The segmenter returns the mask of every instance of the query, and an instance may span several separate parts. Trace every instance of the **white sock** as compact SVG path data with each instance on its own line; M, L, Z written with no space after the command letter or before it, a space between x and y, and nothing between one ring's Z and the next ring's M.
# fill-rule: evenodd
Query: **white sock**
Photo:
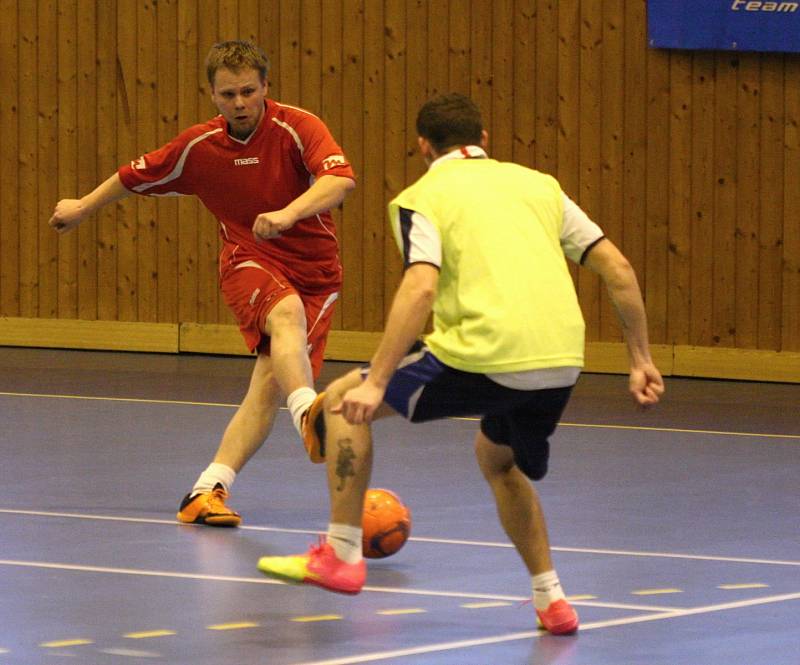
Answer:
M221 484L225 490L229 492L237 473L230 467L226 465L218 463L211 463L201 474L193 487L192 494L205 493L212 491L216 484Z
M294 425L298 432L302 434L301 429L301 422L302 416L310 407L317 395L314 389L307 387L301 387L292 392L287 398L287 405L292 417Z
M566 598L555 570L550 570L532 577L533 601L535 609L542 611L546 610L552 602Z
M349 564L355 564L362 560L363 556L362 541L362 528L338 523L330 523L328 528L326 540L333 548L338 559Z

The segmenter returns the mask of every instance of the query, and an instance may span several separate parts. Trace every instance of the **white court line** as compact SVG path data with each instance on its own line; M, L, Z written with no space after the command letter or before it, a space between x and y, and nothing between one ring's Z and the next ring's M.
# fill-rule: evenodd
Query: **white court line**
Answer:
M181 579L289 586L294 586L284 582L264 577L248 577L230 576L125 568L19 560L8 560L0 559L0 566L7 566L95 573L115 574L148 577L157 577ZM385 587L371 586L363 586L364 592L430 597L488 600L498 600L516 602L521 604L530 601L529 597L494 594ZM680 608L674 608L646 605L603 603L592 601L573 601L574 605L604 607L612 609L631 609L652 612L669 612Z
M423 654L530 639L541 636L542 631L526 631L490 637L449 642L409 648L315 661L305 661L295 665L349 665ZM672 611L667 611L660 613L593 622L581 625L579 632L585 632L589 630L660 620L741 608L757 605L795 600L800 599L800 592L782 595Z
M551 546L551 550L564 552L620 556L666 558L691 560L770 565L800 566L800 561L705 555L674 553L567 547ZM78 519L125 522L187 527L199 527L203 525L181 524L173 520L73 513L0 508L0 514L39 516L46 517L60 517ZM411 536L408 541L441 544L464 545L497 548L512 549L513 545L509 543L424 537ZM282 533L317 535L324 533L324 528L314 530L245 525L237 528L241 530Z
M621 429L647 431L729 436L784 439L795 439L800 440L800 435L708 430L607 424L577 423L560 422L559 427L595 428L602 429ZM156 399L130 398L94 396L5 392L0 392L0 396L23 397L57 399L64 399L125 402L151 404L169 404L193 406L204 406L234 408L239 408L238 404ZM452 420L479 421L477 417L453 417L448 419ZM287 407L279 407L283 410L287 410Z

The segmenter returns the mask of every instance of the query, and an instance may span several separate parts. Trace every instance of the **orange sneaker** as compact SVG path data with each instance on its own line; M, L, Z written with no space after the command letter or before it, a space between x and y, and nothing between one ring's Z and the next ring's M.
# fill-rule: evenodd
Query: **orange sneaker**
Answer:
M331 545L323 542L316 546L312 546L307 554L288 556L264 557L259 559L257 566L260 571L269 577L293 583L315 585L334 592L353 595L360 593L366 579L366 564L363 559L355 564L348 564L338 559Z
M301 422L301 429L304 446L309 457L313 463L323 463L325 460L325 438L324 403L325 392L320 392L316 397L307 411L303 414Z
M579 625L579 619L577 614L565 598L550 603L545 611L536 610L536 615L541 626L554 635L566 635L575 633Z
M185 523L203 524L213 526L237 527L241 521L241 516L227 507L224 502L229 493L218 482L211 492L200 493L193 495L188 493L181 503L179 510L176 516L178 521Z

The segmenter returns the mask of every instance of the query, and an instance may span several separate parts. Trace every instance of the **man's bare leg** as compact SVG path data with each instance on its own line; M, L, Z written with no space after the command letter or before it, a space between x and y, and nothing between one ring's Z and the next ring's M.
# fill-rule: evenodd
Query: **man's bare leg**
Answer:
M480 431L476 437L475 450L481 471L492 489L501 523L529 571L531 578L533 601L539 622L553 634L571 634L577 630L579 621L577 615L566 599L557 574L553 566L546 523L537 492L530 481L514 463L513 453L510 447L493 443Z

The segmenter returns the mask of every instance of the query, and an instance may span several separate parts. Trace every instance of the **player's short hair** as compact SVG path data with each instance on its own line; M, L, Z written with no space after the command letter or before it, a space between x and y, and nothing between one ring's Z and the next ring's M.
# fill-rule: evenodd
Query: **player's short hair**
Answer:
M450 147L462 145L480 145L483 128L480 112L477 106L470 98L458 93L439 94L426 102L420 109L417 116L416 125L418 135L428 140L436 152L440 153Z
M213 88L216 73L221 67L237 73L244 69L256 69L262 82L266 80L270 65L268 58L261 48L249 41L241 40L232 40L214 44L208 54L205 62L208 81Z

